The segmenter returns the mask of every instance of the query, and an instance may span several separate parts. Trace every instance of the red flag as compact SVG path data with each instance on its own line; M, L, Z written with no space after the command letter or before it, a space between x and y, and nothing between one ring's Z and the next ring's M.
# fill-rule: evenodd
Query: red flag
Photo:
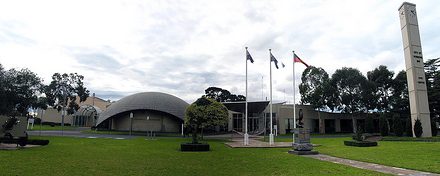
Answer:
M310 66L303 61L295 54L294 55L294 62L299 62L303 64L307 67L308 67Z

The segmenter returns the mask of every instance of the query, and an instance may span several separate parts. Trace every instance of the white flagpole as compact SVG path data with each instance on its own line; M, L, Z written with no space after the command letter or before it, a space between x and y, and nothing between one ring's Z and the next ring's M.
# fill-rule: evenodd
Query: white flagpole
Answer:
M248 145L249 144L248 139L249 139L248 132L248 83L247 79L248 73L248 65L247 52L248 54L247 48L249 47L245 47L246 49L246 91L245 95L246 97L245 102L246 100L245 105L245 128L244 141L244 145Z
M270 63L269 61L270 65L270 128L269 141L269 145L273 145L274 143L274 137L272 128L273 124L272 119L273 119L272 115L273 117L272 108L272 73L271 64L272 66L271 61L272 63L271 54L271 49L269 49L270 53L269 59L270 57Z
M296 113L295 96L296 91L295 80L295 52L293 51L292 50L293 54L293 110L294 116L293 114L294 126L293 124L294 131L292 135L293 143L295 143L295 138L296 122Z

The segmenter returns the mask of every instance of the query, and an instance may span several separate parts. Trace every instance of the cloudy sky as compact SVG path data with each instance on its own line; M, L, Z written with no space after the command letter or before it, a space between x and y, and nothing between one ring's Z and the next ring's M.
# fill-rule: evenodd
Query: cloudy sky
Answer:
M0 62L6 69L15 68L28 68L37 73L47 84L51 80L50 76L56 72L66 73L75 72L84 75L87 88L103 99L117 100L124 96L139 92L154 91L169 93L191 102L202 95L207 87L214 86L225 88L236 94L245 94L245 46L248 47L256 63L249 65L249 100L261 100L269 96L269 47L276 58L287 65L284 69L273 70L273 97L275 101L285 101L292 102L292 49L308 64L323 68L331 75L335 70L344 66L357 68L365 74L379 65L385 65L395 72L405 69L399 18L397 10L403 1L393 0L331 0L275 1L263 0L247 1L233 0L211 1L201 0L181 1L147 0L131 1L106 0L98 1L82 0L68 1L58 0L26 1L13 1L0 1ZM417 6L424 58L427 59L440 57L440 3L435 0L412 0ZM296 64L296 79L298 84L304 66Z

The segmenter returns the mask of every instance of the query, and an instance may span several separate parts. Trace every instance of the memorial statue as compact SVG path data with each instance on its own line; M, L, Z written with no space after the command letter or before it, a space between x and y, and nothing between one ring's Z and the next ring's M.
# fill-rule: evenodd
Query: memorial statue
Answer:
M299 117L296 123L297 123L297 128L303 128L304 123L303 122L303 110L301 109L299 109L298 116Z

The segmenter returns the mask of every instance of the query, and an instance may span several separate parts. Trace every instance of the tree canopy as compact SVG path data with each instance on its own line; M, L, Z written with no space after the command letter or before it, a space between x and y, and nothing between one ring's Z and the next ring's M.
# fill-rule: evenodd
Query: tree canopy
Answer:
M308 66L304 71L301 78L302 82L299 86L299 90L301 95L301 103L308 103L315 108L321 109L326 107L329 95L329 77L326 71L321 68L317 68L313 66Z
M193 143L198 143L197 134L199 129L208 127L213 126L226 124L228 120L228 112L226 107L221 103L209 98L203 96L198 99L187 108L185 114L185 126L191 129L193 139Z
M380 65L380 66L371 71L367 72L367 77L369 82L370 81L375 89L373 91L373 97L374 102L372 102L372 108L376 109L380 111L384 111L386 112L390 110L390 102L389 98L391 93L392 93L393 79L394 73L387 68L386 66L382 65Z
M362 96L363 86L366 85L366 79L359 70L352 68L342 67L344 68L336 70L331 79L330 84L336 90L332 93L340 96L333 96L337 98L333 100L337 105L336 108L341 111L350 113L354 112L358 112L364 109Z
M217 101L218 102L230 102L245 101L246 99L246 97L242 95L236 95L229 92L228 90L216 87L210 87L205 90L205 96L208 98L210 98Z
M79 101L82 102L86 100L89 95L89 92L84 85L83 81L84 77L76 73L72 73L68 74L67 73L61 74L56 72L52 77L52 81L46 88L45 93L48 100L48 104L60 111L63 107L67 107L67 113L72 114L80 108L76 101L77 96L79 97Z
M15 69L5 70L0 63L0 114L9 115L27 115L30 108L43 108L47 107L44 102L46 100L38 97L43 93L43 88L42 79L33 72L27 69L23 69L17 70Z

